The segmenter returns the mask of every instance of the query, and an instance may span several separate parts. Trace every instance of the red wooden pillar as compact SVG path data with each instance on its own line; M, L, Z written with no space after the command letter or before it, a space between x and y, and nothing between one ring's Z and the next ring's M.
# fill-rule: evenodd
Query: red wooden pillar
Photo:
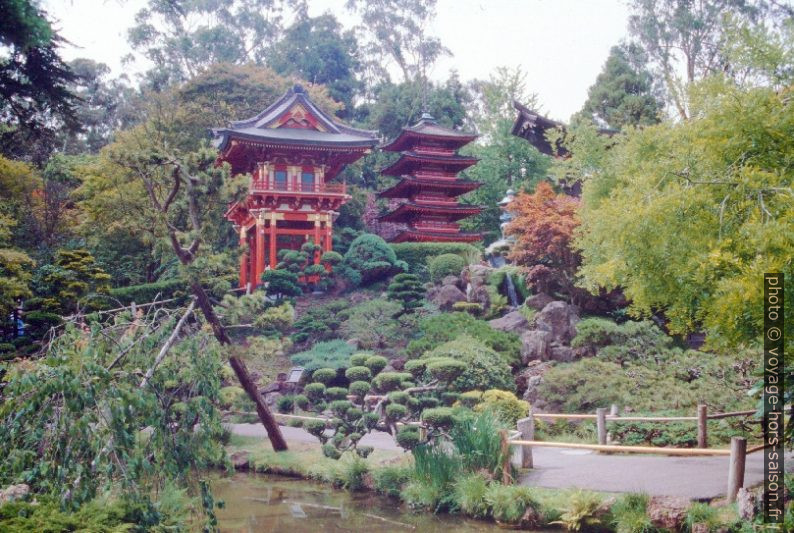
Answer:
M314 225L314 234L313 241L316 246L321 246L321 236L320 227L321 223L319 220L315 220ZM318 251L314 253L314 264L319 264L320 260L321 253Z
M239 288L245 288L248 282L248 251L244 251L241 255L240 260L239 283ZM240 237L239 241L241 248L245 249L247 239L246 238L246 230L243 226L240 231Z
M325 251L332 251L332 245L333 247L332 238L332 228L331 215L329 215L325 226Z
M274 216L270 219L269 238L269 256L270 254L269 263L271 269L275 269L277 264L277 254L276 250L277 238L277 231L276 220Z
M264 221L258 218L256 224L256 234L255 245L256 251L255 258L255 262L253 270L255 279L251 280L253 288L261 284L261 275L264 270Z

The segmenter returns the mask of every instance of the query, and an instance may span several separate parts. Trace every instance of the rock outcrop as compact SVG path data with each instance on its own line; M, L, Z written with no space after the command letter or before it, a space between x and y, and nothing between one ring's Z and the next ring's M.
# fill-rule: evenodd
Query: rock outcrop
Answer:
M435 304L442 310L446 311L450 311L455 303L467 301L466 295L458 288L454 285L444 285L427 292L428 299Z
M547 305L555 300L550 296L544 293L540 293L528 297L525 301L525 305L531 308L535 309L539 311L543 309Z
M569 344L576 334L576 325L580 319L577 308L574 306L561 301L553 301L546 305L535 317L535 323L536 329L549 332L552 336L552 341L558 344Z
M493 328L501 331L518 333L519 334L529 329L530 325L529 323L522 313L518 311L512 311L501 317L489 321L489 325Z

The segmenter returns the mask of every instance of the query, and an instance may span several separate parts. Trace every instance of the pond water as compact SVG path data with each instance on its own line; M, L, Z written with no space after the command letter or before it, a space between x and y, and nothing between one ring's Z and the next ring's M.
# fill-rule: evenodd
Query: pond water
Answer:
M267 475L238 473L229 477L215 478L212 485L216 500L224 500L226 506L217 511L222 533L310 533L343 532L384 533L414 531L424 533L467 533L504 531L492 523L467 519L456 516L421 513L416 514L405 511L397 501L368 493L358 494L335 489L328 486L307 481Z

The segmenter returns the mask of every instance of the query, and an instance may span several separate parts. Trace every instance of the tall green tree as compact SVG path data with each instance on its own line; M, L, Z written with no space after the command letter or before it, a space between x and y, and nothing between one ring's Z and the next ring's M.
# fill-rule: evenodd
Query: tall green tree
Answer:
M41 161L45 159L47 154L32 154L27 148L32 139L51 138L57 129L63 127L73 130L79 129L79 122L74 109L78 101L68 86L75 81L75 75L59 55L59 47L63 42L46 17L46 13L30 0L3 0L0 4L0 18L3 22L0 26L0 123L0 151L7 155L23 155Z
M690 116L686 96L687 85L710 74L730 71L725 51L725 22L728 17L754 25L763 20L765 16L780 16L785 10L770 9L770 3L763 0L716 0L708 1L676 0L633 0L631 4L632 12L629 21L629 30L648 55L658 76L664 83L669 102L683 120Z
M573 118L573 122L583 119L595 121L598 126L619 129L625 126L638 126L658 123L664 106L655 86L653 77L647 69L647 57L641 48L634 44L624 44L613 47L603 67L594 84L588 89L588 97L581 111Z
M360 66L357 41L352 30L344 31L337 19L329 13L314 18L301 17L285 30L284 36L273 48L268 60L268 65L283 76L293 75L312 83L325 85L331 97L344 105L344 109L339 111L338 116L346 118L352 116L354 99L362 84L355 78Z
M151 61L155 65L146 75L146 80L152 87L161 87L185 81L199 74L209 65L216 63L227 63L242 64L252 62L263 64L270 49L281 37L283 29L283 16L292 6L304 4L303 0L213 0L205 1L183 0L149 0L146 6L136 14L135 25L129 31L128 38L133 49Z
M501 211L497 204L509 189L532 191L536 183L545 176L550 164L549 158L541 153L523 139L510 134L515 117L514 100L536 107L537 98L526 89L526 74L519 69L500 68L488 79L473 82L475 109L473 120L482 138L463 149L468 153L481 159L477 164L463 172L462 177L483 182L483 186L462 198L465 202L485 206L484 211L480 215L463 220L463 226L467 229L485 232L486 242L498 239Z

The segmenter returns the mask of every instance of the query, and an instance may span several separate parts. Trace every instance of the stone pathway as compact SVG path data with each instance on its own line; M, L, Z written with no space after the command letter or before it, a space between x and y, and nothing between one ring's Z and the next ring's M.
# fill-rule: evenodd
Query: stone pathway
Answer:
M728 457L679 457L644 455L606 455L584 450L556 448L534 448L533 453L535 468L521 476L520 481L524 485L548 488L580 488L605 492L642 492L651 495L675 496L703 500L724 496L727 487ZM757 452L747 457L745 477L745 486L753 486L761 483L763 479L763 452ZM362 443L379 449L400 450L389 434L374 431L363 438ZM264 428L257 424L231 424L234 434L267 438ZM300 428L282 427L285 438L293 442L318 442L315 438ZM786 457L786 471L794 471L794 454Z

